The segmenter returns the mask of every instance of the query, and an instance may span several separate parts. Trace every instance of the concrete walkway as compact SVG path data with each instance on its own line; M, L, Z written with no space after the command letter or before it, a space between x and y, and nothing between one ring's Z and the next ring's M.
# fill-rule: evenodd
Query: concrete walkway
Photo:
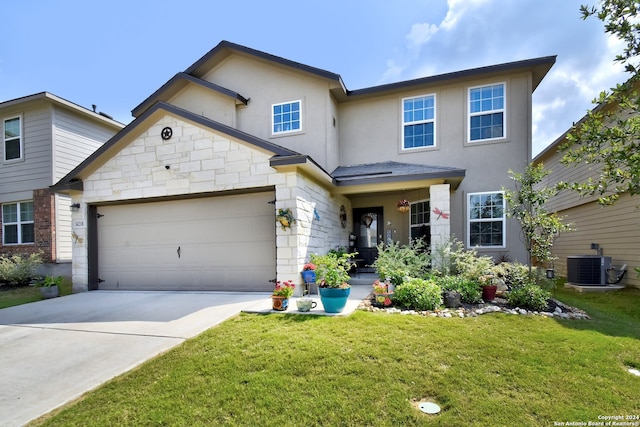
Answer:
M266 293L198 292L142 292L92 291L0 310L0 425L5 426L21 426L80 396L84 393L220 323L242 312L272 313L270 295ZM352 286L351 296L343 315L351 313L371 290L370 286ZM318 296L311 297L319 303L309 314L324 314ZM288 313L297 313L294 299Z

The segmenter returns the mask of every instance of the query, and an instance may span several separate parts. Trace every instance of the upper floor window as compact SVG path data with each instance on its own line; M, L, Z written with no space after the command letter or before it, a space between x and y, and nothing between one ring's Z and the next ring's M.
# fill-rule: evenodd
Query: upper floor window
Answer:
M503 192L484 192L482 193L470 193L468 196L468 247L505 247L505 202Z
M505 84L501 83L487 86L469 88L469 138L470 142L477 141L495 139L505 137Z
M26 202L11 203L2 205L3 245L15 244L35 243L34 226L34 208L33 201L24 201Z
M407 98L403 99L403 150L435 146L435 95L426 95L417 97Z
M20 116L12 117L4 120L4 157L5 161L12 160L17 160L22 158L22 121Z
M272 130L273 134L278 134L297 131L301 131L301 100L278 104L274 104L272 107Z

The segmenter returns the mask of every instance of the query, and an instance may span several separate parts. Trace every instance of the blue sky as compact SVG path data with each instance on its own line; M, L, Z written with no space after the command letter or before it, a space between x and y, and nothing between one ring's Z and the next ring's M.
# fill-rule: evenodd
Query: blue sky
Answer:
M123 123L131 122L130 111L176 73L185 69L222 40L227 40L292 60L340 74L349 90L488 65L558 54L556 64L534 94L533 117L534 155L551 143L592 107L591 101L599 92L627 79L621 67L612 65L620 44L604 35L602 23L594 18L583 22L579 13L580 3L594 4L595 0L368 0L279 1L151 0L114 0L107 2L80 0L23 0L2 3L3 24L0 28L0 102L46 90L88 108L93 104Z

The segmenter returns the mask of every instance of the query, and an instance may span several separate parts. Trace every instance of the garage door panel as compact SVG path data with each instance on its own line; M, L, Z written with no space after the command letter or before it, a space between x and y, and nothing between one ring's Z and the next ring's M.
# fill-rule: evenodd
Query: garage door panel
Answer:
M98 222L99 269L100 289L189 290L271 291L274 283L268 282L275 278L275 225L273 205L267 203L275 197L272 192L255 194L129 205L99 207L98 211L103 215Z

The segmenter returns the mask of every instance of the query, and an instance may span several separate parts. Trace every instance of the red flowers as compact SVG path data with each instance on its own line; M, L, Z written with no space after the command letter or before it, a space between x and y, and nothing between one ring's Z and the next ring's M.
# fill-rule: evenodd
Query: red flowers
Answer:
M290 297L294 294L295 284L292 280L288 280L284 282L277 281L272 296L278 296Z
M312 263L305 263L303 267L303 271L307 271L311 270L312 271L316 269L316 265Z

